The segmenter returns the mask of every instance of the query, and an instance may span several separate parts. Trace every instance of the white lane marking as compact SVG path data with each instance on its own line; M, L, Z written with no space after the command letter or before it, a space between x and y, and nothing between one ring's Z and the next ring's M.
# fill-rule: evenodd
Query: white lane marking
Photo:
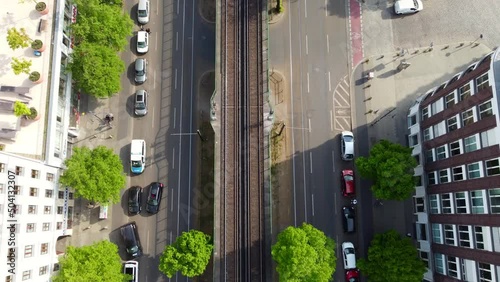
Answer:
M174 196L173 198L174 192L172 187L171 192L171 206L170 204L171 208L171 213L173 210L173 202Z
M309 93L310 92L309 77L309 73L307 73L307 92Z
M333 112L334 111L330 110L330 117L331 127L331 131L333 131L333 126L334 128L333 121Z
M326 37L327 45L327 53L330 53L330 49L329 44L330 46L329 41L329 36L327 33Z
M311 120L309 117L308 122L309 128L308 126L309 130L309 133L311 133Z
M307 0L304 0L304 2L305 6L304 4L305 10L305 18L307 18Z
M331 72L329 71L328 74L328 78L329 90L331 93Z
M178 41L179 43L178 36L178 32L176 32L176 51L178 51Z
M336 98L340 98L342 100L348 105L350 104L348 100L344 97L342 96L344 95L336 95Z
M290 80L291 109L295 109L294 108L294 98L293 77L293 64L292 59L293 55L292 44L292 29L291 18L293 17L288 17L289 21L288 20L289 42L288 46L289 48L289 57L290 73L290 77L289 82ZM297 226L297 207L296 200L297 202L296 193L296 181L292 181L293 185L293 198L294 220L294 226ZM296 180L296 167L295 158L292 158L292 165L293 179ZM291 119L291 123L292 129L294 126L294 111L292 110L290 112ZM295 152L295 138L292 137L292 152ZM290 1L288 1L288 11L290 11L291 5ZM226 258L224 261L226 265Z
M339 87L347 94L349 95L349 93L342 85L342 83L339 83Z
M313 171L313 159L312 152L310 152L310 172L312 175Z
M306 34L305 38L306 44L306 55L308 55L308 37Z
M154 71L153 74L153 89L156 89L156 71Z
M325 16L328 16L328 0L325 0Z
M315 207L314 198L314 194L312 194L311 197L312 197L311 202L312 200L312 216L316 215L315 214Z
M332 162L333 172L335 172L335 160L334 151L332 151Z
M170 231L169 238L169 245L173 244L172 243L172 231Z
M338 213L337 199L337 195L338 194L334 193L334 205L335 215L339 214Z
M177 69L175 69L174 74L174 89L177 89Z
M172 169L176 170L175 169L175 148L175 147L171 149L173 149L172 160Z
M147 234L147 241L146 248L149 252L149 247L150 235L149 237L150 232L148 229Z
M159 13L159 2L161 1L157 1L157 4L156 15L160 14Z
M176 126L176 109L174 106L174 114L173 127L175 130Z
M191 227L190 228L191 196L191 184L192 162L191 164L192 158L192 146L193 148L192 142L193 138L191 136L189 143L189 154L188 177L188 214L187 227L188 231ZM190 132L193 132L193 96L194 88L193 90L194 84L194 60L191 60L191 80L190 99L191 103L190 106ZM192 0L192 17L191 15L192 22L192 26L191 35L194 39L195 33L194 25L195 13L195 0ZM191 40L191 58L194 58L194 40Z
M154 124L155 114L154 116L155 111L155 107L153 107L152 112L152 123L151 123L153 130L154 128Z

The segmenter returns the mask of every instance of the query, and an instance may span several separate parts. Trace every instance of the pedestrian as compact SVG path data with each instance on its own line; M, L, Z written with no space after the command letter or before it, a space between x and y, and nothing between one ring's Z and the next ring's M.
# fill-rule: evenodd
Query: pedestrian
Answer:
M146 31L149 35L151 33L150 28L146 28Z
M144 28L142 24L140 27L141 32L142 31L144 31Z

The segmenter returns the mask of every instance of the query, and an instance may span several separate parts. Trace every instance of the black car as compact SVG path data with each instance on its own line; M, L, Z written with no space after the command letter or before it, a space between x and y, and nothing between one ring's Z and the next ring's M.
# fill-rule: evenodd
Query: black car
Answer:
M138 186L134 186L129 189L128 194L128 211L129 215L136 215L140 213L142 209L141 202L142 204L142 187Z
M150 186L149 193L146 206L146 211L152 214L158 213L161 200L162 196L162 191L164 186L162 183L158 182L154 182L150 184Z
M343 221L343 226L344 232L351 233L355 232L355 211L354 207L349 206L345 206L341 209L343 210L342 216L343 218L342 223Z
M125 225L120 228L120 232L123 240L124 241L127 253L130 258L136 258L142 256L142 247L140 243L139 236L137 230L137 226L135 222L132 222Z

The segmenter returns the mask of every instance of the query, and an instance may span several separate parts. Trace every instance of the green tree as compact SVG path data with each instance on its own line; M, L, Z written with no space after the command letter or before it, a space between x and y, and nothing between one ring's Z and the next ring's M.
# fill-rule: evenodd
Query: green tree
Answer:
M183 232L181 236L177 238L175 242L171 245L167 245L160 258L159 270L164 273L167 277L171 278L177 271L181 271L182 275L189 277L193 277L201 275L205 270L212 254L213 246L210 236L200 231L195 230L191 230L188 232Z
M371 189L377 199L396 200L404 200L411 196L414 191L416 184L416 179L414 176L414 169L418 164L411 154L412 149L396 143L392 143L386 140L381 140L370 149L369 157L360 157L355 160L355 164L362 177L372 180L374 182Z
M121 90L120 77L125 68L123 62L113 49L96 44L88 43L83 43L75 47L72 57L73 59L69 66L72 73L73 79L76 83L76 89L81 88L84 92L99 98L105 98L113 95Z
M60 271L51 280L57 282L103 281L126 281L127 275L123 274L121 259L118 253L118 246L108 241L99 241L92 245L80 247L69 246L65 254L60 260Z
M7 37L6 37L9 47L13 50L15 50L22 47L25 48L29 46L29 42L33 41L30 38L27 34L25 29L23 28L18 29L13 27L14 28L9 28L7 31Z
M19 101L15 101L14 106L14 113L17 117L29 115L31 114L31 111L29 107L25 104Z
M65 160L66 169L60 179L60 183L74 189L77 196L80 196L91 201L103 203L111 202L116 204L120 199L120 191L124 186L126 182L122 164L120 158L110 149L104 146L99 146L92 150L86 147L74 147L72 156Z
M28 74L30 73L30 69L32 65L32 61L30 60L16 58L12 58L11 67L15 75L18 75L22 73Z
M321 231L308 224L304 223L299 227L290 226L281 232L278 236L277 242L272 247L272 255L273 259L277 264L277 271L279 274L280 281L315 281L319 282L326 281L331 281L336 267L335 244L334 240L328 237Z
M394 230L383 233L376 234L368 250L368 256L366 260L362 258L358 260L358 266L362 273L367 276L370 282L418 282L422 281L426 268L424 262L418 257L417 250L410 238L404 237Z
M75 38L76 45L84 42L93 43L103 46L109 47L117 51L122 51L128 44L127 37L131 36L134 24L129 14L124 14L120 6L114 5L101 4L102 0L75 0L78 7L78 21L71 25L72 33Z

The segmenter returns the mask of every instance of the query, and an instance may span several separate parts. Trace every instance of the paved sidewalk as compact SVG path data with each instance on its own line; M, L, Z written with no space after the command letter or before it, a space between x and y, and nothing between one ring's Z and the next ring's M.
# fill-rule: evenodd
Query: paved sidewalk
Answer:
M381 139L385 139L407 145L406 135L407 131L407 111L417 97L436 87L484 56L492 50L483 44L460 43L430 47L402 50L405 52L378 55L366 58L356 66L351 77L352 105L355 105L353 120L353 128L357 137L358 150L360 155L367 155L371 146ZM373 229L364 226L365 231L360 242L360 251L365 252L374 233L383 232L393 228L403 234L410 232L414 235L412 198L404 202L392 201L385 201L383 206L376 205L370 191L361 195L360 206L364 215L371 214L372 218L367 220L366 225L373 221ZM397 72L397 67L403 61L411 64L408 68ZM363 77L369 72L373 72L373 79L368 80ZM366 181L361 181L362 187L371 185Z

